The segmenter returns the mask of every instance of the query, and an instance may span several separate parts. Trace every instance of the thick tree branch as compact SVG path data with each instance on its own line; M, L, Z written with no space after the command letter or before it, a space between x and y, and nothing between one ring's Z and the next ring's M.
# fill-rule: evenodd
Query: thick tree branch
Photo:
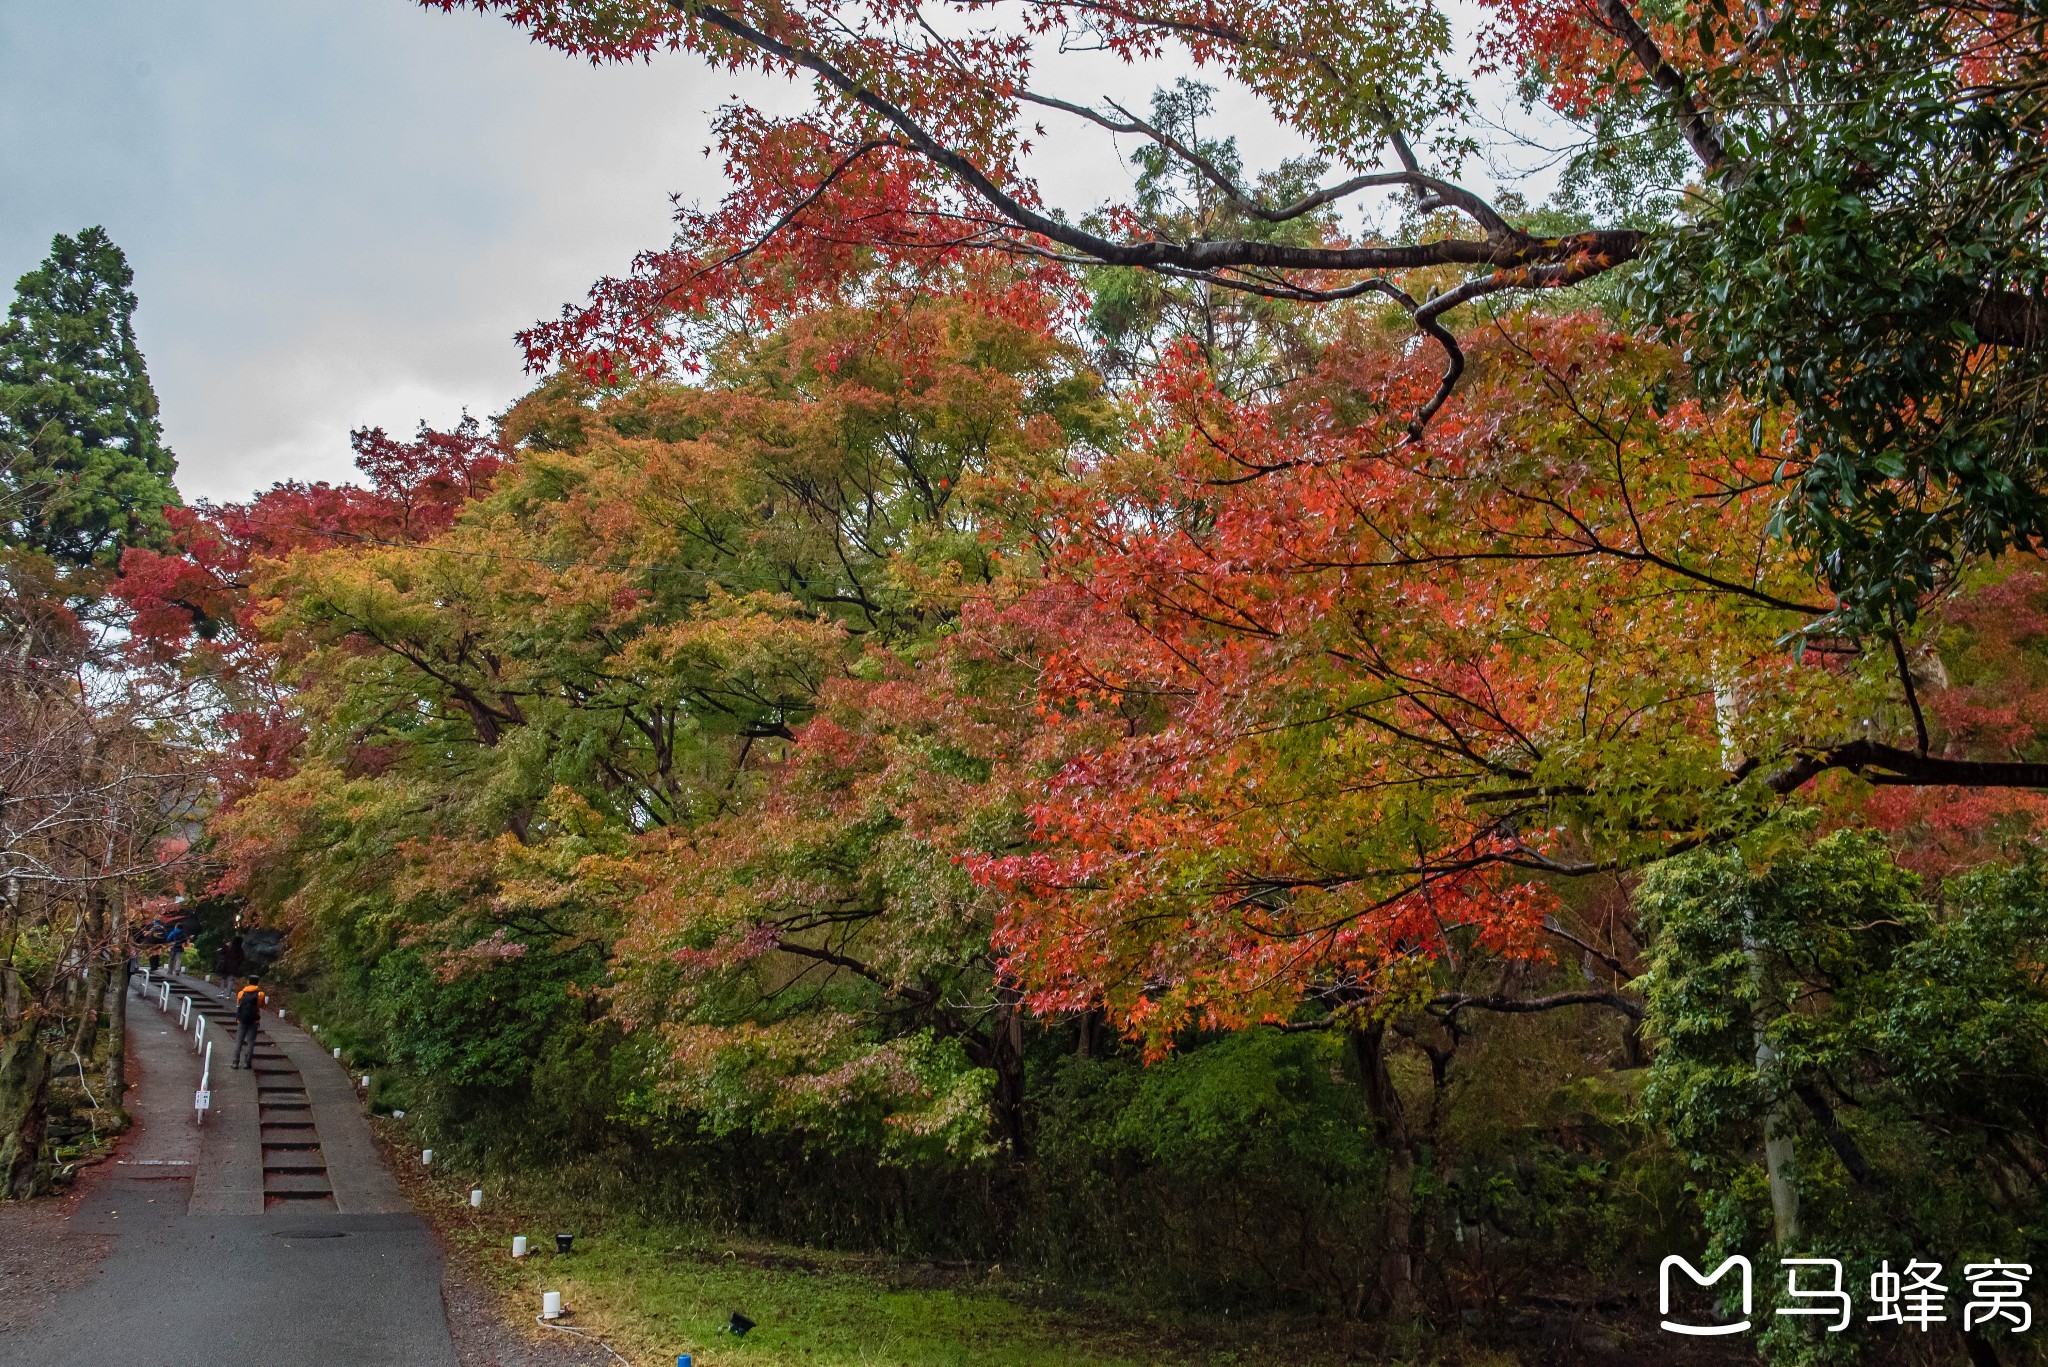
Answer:
M930 1005L935 998L929 992L892 981L866 963L827 949L810 946L784 936L778 938L775 947L782 952L846 970L881 987L888 995L921 1004Z
M1444 349L1447 363L1440 384L1410 427L1415 436L1449 398L1465 365L1456 339L1438 320L1443 313L1473 298L1515 288L1558 289L1605 272L1640 253L1644 235L1631 229L1599 230L1553 238L1535 238L1512 227L1478 195L1420 172L1395 131L1404 169L1360 176L1278 209L1264 207L1209 161L1174 138L1119 108L1121 123L1081 105L1024 92L1019 98L1086 118L1104 127L1147 135L1223 189L1242 210L1267 221L1285 221L1344 196L1377 186L1409 185L1429 204L1452 207L1470 216L1486 235L1480 240L1453 238L1412 244L1315 247L1247 239L1114 241L1033 208L1004 188L970 157L947 145L908 113L821 54L781 40L726 11L686 0L670 0L671 6L791 66L811 72L833 90L898 130L910 148L944 170L1015 227L1101 264L1173 273L1189 273L1232 288L1306 299L1340 298L1346 291L1325 291L1310 285L1253 281L1219 273L1233 271L1385 272L1439 265L1491 266L1494 270L1418 307L1407 305L1418 326ZM1396 293L1376 280L1356 288Z
M1991 291L1979 302L1968 321L1981 340L1995 345L2029 348L2048 342L2048 299L2009 291Z
M1679 125L1680 131L1710 177L1727 165L1727 155L1709 119L1692 98L1685 76L1669 63L1631 11L1626 0L1597 0L1597 8L1603 22L1630 50L1639 65L1666 98Z
M1474 1009L1513 1014L1528 1014L1584 1005L1603 1006L1616 1011L1635 1022L1643 1018L1643 1006L1618 993L1601 990L1579 990L1558 993L1536 998L1514 998L1499 994L1478 995L1458 993L1438 994L1429 1004L1432 1009L1440 1011L1447 1021L1463 1010Z
M1873 1171L1855 1139L1841 1125L1826 1097L1813 1082L1801 1082L1793 1087L1794 1093L1808 1109L1821 1133L1855 1182L1866 1187L1874 1184Z
M1249 267L1279 270L1334 271L1381 271L1461 264L1507 268L1542 265L1577 266L1580 280L1590 268L1607 269L1639 254L1644 235L1631 229L1594 231L1553 238L1516 237L1500 241L1453 239L1391 246L1311 247L1244 239L1117 242L1037 211L1002 188L970 158L944 145L923 125L815 52L789 45L714 7L690 7L674 0L698 18L786 62L812 72L849 99L895 126L912 149L952 174L1012 224L1105 264L1146 269L1169 267L1201 271ZM1418 175L1406 171L1384 173L1383 184L1417 184Z
M1973 788L2048 788L2048 763L2017 761L1979 761L1942 758L1866 739L1811 751L1765 778L1766 786L1780 794L1789 794L1821 774L1833 770L1851 770L1872 784L1891 786L1949 786Z

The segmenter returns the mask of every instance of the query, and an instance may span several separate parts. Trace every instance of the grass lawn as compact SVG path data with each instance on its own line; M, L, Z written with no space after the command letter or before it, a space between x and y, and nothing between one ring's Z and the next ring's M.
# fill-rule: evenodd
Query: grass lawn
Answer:
M1375 1360L1351 1356L1334 1337L1297 1326L1172 1321L1120 1314L1113 1305L1069 1298L1057 1302L996 1270L965 1272L894 1260L767 1245L703 1232L551 1211L544 1200L487 1182L485 1207L474 1211L467 1205L467 1174L419 1167L416 1151L397 1149L414 1160L392 1165L418 1208L437 1226L462 1271L502 1293L508 1318L532 1319L545 1291L562 1291L570 1326L599 1335L637 1367L671 1367L679 1353L692 1353L699 1367L1133 1367L1174 1364L1226 1367L1302 1367ZM743 1340L724 1331L734 1311L757 1323ZM552 1252L557 1229L576 1233L574 1253L564 1258ZM535 1253L522 1261L510 1257L512 1235L526 1234ZM383 1135L403 1142L388 1121L377 1123Z

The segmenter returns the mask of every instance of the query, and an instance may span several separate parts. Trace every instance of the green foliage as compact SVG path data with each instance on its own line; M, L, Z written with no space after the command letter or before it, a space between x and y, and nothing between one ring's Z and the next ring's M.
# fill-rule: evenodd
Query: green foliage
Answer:
M1302 1176L1314 1171L1324 1185L1340 1185L1368 1177L1379 1167L1378 1150L1361 1118L1356 1090L1341 1077L1345 1061L1340 1038L1327 1033L1293 1036L1259 1030L1226 1037L1144 1068L1091 1066L1080 1060L1066 1060L1062 1072L1073 1076L1081 1115L1093 1113L1096 1123L1083 1141L1115 1150L1139 1162L1174 1169L1195 1183L1261 1174ZM1078 1075L1098 1074L1088 1082Z
M2040 416L2048 359L2040 343L1982 346L1978 309L1991 293L2039 302L2048 273L2038 224L2048 199L2048 108L2039 84L1968 52L1985 35L1950 11L1907 3L1861 3L1784 17L1773 39L1789 54L1783 77L1722 75L1726 103L1814 110L1785 124L1734 120L1727 130L1733 164L1686 227L1657 241L1636 278L1643 309L1683 335L1705 382L1797 410L1801 460L1785 470L1784 526L1846 600L1845 619L1858 627L1908 618L1951 569L2048 536L2048 493Z
M42 266L20 277L0 338L0 493L0 538L73 565L112 565L125 547L157 545L168 535L163 509L180 503L174 484L175 458L163 444L157 400L135 338L133 274L123 254L100 227L90 227L74 237L59 234Z
M1320 1303L1327 1307L1344 1305L1375 1244L1387 1160L1353 1085L1345 1080L1341 1039L1257 1031L1217 1039L1147 1068L1134 1060L1062 1058L1041 1068L1034 1083L1034 1203L1024 1238L1031 1258L1075 1281L1100 1280L1104 1249L1129 1247L1116 1276L1141 1281L1152 1298L1206 1307Z
M1922 900L1918 879L1896 867L1883 840L1844 830L1803 848L1792 842L1754 851L1755 866L1737 850L1689 855L1654 871L1639 900L1658 942L1644 987L1650 1030L1661 1046L1644 1093L1645 1110L1694 1164L1714 1244L1709 1253L1763 1253L1770 1231L1769 1199L1756 1153L1763 1116L1774 1111L1794 1130L1802 1215L1799 1251L1843 1259L1851 1286L1862 1286L1880 1259L1930 1258L1953 1266L1994 1257L2038 1262L2048 1205L2037 1177L2048 1154L2048 983L2048 865L2037 857L2013 867L1989 867L1950 882L1938 906ZM1859 1335L1820 1336L1776 1324L1764 1341L1775 1362L1854 1361L1867 1346Z
M433 972L417 950L405 949L385 955L371 972L371 987L386 1019L391 1052L396 1061L451 1087L508 1091L528 1087L550 1037L575 1028L571 992L577 987L571 962L523 955L486 970L448 974Z

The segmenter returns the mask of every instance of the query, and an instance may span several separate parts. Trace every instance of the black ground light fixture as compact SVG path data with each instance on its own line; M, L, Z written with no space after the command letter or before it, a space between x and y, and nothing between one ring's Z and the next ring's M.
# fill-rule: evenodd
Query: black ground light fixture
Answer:
M756 1326L756 1322L740 1312L735 1311L730 1316L726 1331L737 1337L743 1337Z
M574 1238L574 1234L564 1233L558 1233L555 1237L557 1252L561 1254L567 1254L571 1252Z

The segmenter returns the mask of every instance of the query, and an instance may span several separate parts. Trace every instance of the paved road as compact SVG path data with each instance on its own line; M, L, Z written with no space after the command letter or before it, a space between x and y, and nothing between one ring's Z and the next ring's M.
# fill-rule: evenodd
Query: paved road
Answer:
M130 997L131 1066L139 1077L130 1101L139 1121L111 1170L98 1172L72 1219L74 1231L115 1236L115 1249L93 1281L63 1297L27 1329L0 1338L0 1367L358 1367L454 1367L457 1361L442 1303L440 1262L423 1223L412 1213L378 1160L347 1079L311 1037L287 1024L265 1020L275 1062L268 1075L225 1069L226 1038L214 1052L213 1111L203 1129L195 1125L191 1107L200 1069L190 1034L179 1029L177 996L168 1015ZM286 1190L302 1183L265 1144L276 1137L268 1095L279 1095L278 1076L303 1083L290 1104L314 1125L329 1191L308 1201Z

